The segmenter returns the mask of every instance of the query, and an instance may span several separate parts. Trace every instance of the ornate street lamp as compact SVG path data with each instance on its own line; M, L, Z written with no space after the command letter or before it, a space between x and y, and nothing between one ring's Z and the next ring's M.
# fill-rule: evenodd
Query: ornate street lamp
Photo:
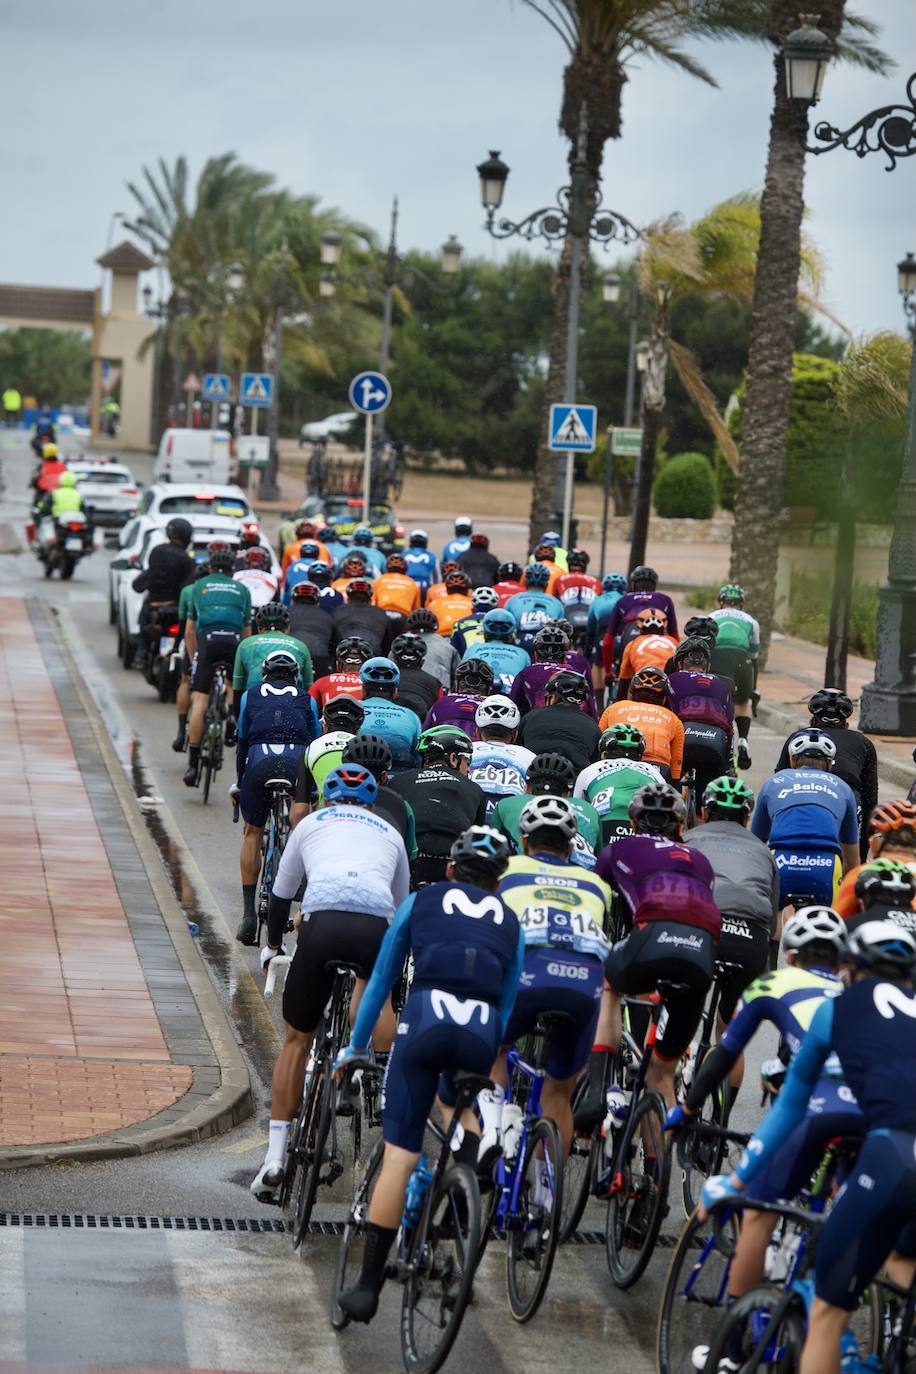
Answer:
M319 253L321 266L332 268L337 266L340 260L343 240L341 235L332 228L321 235L319 242Z
M447 275L456 275L460 269L463 247L454 234L451 234L441 250L441 271Z
M606 304L613 305L617 303L620 297L621 285L621 280L618 274L610 272L605 274L602 280L602 296L603 300Z
M800 14L800 27L790 33L783 42L782 46L785 62L787 93L789 98L813 104L819 100L828 64L835 51L832 42L816 25L820 15Z
M911 329L916 323L916 258L910 251L902 261L897 264L898 282L898 290L902 298L903 307L904 311L911 323Z

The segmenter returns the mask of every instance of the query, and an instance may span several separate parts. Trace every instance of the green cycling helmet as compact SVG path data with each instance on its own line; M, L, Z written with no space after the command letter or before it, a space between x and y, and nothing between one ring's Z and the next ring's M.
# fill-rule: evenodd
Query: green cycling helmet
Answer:
M472 742L469 736L460 728L450 725L441 725L432 727L421 733L416 748L423 759L446 758L454 753L470 758L472 754Z
M618 723L605 730L600 737L598 753L602 760L619 753L639 759L643 757L646 746L645 738L641 731L629 724Z
M718 601L724 605L730 604L739 605L743 604L745 597L743 588L738 583L730 583L722 586L718 593Z
M712 781L703 792L702 806L723 811L738 812L745 816L752 811L755 803L755 794L748 784L738 777L720 776Z

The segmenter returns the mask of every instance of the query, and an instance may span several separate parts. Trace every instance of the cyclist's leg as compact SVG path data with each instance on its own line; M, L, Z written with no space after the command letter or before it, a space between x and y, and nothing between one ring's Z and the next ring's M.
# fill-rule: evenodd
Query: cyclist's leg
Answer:
M382 1009L372 1035L372 1046L377 1055L390 1051L397 1029L397 1017L389 995ZM366 969L365 976L356 978L351 995L349 1011L350 1026L354 1024L360 1001L365 991L371 969ZM379 946L384 935L384 928L381 933ZM387 928L387 924L380 921L379 924Z
M190 710L188 720L188 736L189 756L188 767L184 779L187 785L192 786L196 783L205 720L215 664L214 649L212 641L213 631L204 630L199 635L191 669L190 692Z
M261 842L264 829L269 817L270 799L265 786L268 777L276 776L275 759L250 755L241 782L239 802L244 828L240 854L240 874L243 903L243 915L236 933L236 939L245 944L253 944L257 937L256 894L261 864Z
M173 749L177 752L183 751L185 743L185 736L191 696L190 687L190 678L191 666L188 659L186 645L182 642L181 653L180 680L176 695L177 727L176 739L173 743Z
M716 1019L716 1040L720 1039L733 1015L738 1001L744 990L754 980L767 970L769 950L769 933L767 928L723 913L721 934L716 950L716 961L737 966L726 970L718 979L719 997ZM737 1092L743 1079L744 1057L743 1052L737 1059L729 1076L730 1085Z

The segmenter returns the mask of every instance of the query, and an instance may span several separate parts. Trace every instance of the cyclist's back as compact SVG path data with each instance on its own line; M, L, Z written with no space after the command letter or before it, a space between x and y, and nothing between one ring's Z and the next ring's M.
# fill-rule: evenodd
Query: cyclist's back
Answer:
M752 832L768 843L775 855L780 875L782 901L794 891L810 894L813 899L831 904L839 884L842 868L840 857L845 851L851 864L857 856L859 829L854 796L847 785L827 771L805 766L802 758L800 765L776 773L761 788L751 823Z
M602 714L598 725L602 733L617 724L629 724L639 730L646 739L646 747L643 761L666 769L675 782L680 778L683 764L684 728L677 716L663 705L648 701L641 701L628 698L610 705Z
M603 759L587 767L578 774L573 797L583 799L592 805L600 818L602 846L630 834L629 804L637 790L650 783L663 785L666 780L660 771L650 763L639 760L623 759Z
M396 906L408 895L409 873L404 842L392 824L362 807L332 806L313 811L293 829L283 854L272 894L283 901L293 900L304 878L308 884L303 904L308 911L342 911L390 919ZM280 931L270 931L270 944L279 944Z

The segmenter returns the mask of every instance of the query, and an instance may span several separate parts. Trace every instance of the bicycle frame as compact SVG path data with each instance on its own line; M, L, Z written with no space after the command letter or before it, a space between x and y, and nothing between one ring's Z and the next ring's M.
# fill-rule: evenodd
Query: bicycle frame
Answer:
M519 1217L519 1200L524 1181L522 1169L526 1153L531 1124L541 1117L541 1096L544 1079L544 1070L526 1062L516 1048L512 1046L507 1053L507 1063L510 1082L513 1073L517 1070L527 1077L530 1085L527 1104L523 1114L517 1147L511 1165L507 1167L503 1157L499 1158L494 1173L494 1185L499 1191L499 1196L492 1220L500 1232L527 1220Z

